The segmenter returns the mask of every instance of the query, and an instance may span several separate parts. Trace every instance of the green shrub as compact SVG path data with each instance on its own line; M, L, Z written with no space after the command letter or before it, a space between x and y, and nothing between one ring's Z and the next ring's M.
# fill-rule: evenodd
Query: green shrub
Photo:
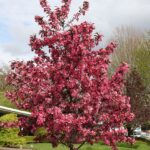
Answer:
M15 128L9 128L7 129L1 129L0 132L0 145L2 146L13 147L17 147L21 145L24 145L26 143L26 139L23 137L18 136L19 130Z
M43 142L41 143L45 142L43 143L48 142L47 137L46 139L47 133L47 132L45 128L44 127L40 127L35 131L34 135L35 137L35 141L38 142Z
M10 127L0 126L0 146L15 147L19 147L20 145L24 145L26 144L26 140L25 138L18 135L20 130L19 129L19 128L14 125L14 127L12 126ZM17 115L13 114L7 114L1 117L0 118L0 122L3 123L13 123L13 122L17 123L18 120Z
M40 137L41 136L45 136L47 133L46 129L43 127L41 127L37 129L35 133L35 136Z
M17 115L15 114L7 114L0 117L0 122L14 122L18 121Z

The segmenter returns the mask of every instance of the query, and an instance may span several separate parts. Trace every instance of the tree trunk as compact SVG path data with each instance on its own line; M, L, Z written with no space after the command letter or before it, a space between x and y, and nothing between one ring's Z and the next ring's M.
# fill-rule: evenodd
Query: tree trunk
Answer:
M70 150L74 150L73 145L71 145L69 146Z
M80 149L75 148L71 148L70 146L70 150L75 150L73 149L78 150Z
M128 135L130 138L133 134L133 129L129 126L127 126L128 134Z

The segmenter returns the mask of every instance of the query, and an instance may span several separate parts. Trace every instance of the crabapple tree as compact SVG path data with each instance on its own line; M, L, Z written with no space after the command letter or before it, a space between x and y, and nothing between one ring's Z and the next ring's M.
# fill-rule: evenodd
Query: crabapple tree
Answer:
M51 8L46 0L40 0L40 4L47 16L47 17L36 16L35 20L41 28L38 35L31 36L30 41L31 50L35 53L35 57L31 60L25 62L23 61L14 61L11 65L11 71L7 77L7 82L14 87L12 91L7 92L8 98L17 105L18 108L32 111L31 119L32 121L31 128L33 132L40 127L44 127L46 130L45 138L55 147L60 143L66 145L71 150L78 150L84 143L88 143L92 144L101 140L103 140L105 144L109 145L115 150L117 149L115 143L123 141L128 142L133 142L132 139L125 136L127 130L122 128L126 123L132 120L134 115L130 111L130 98L123 94L122 89L124 85L124 76L128 70L128 66L125 62L119 67L110 79L108 75L109 57L117 45L111 42L106 48L100 48L97 50L93 50L94 47L98 45L102 37L99 33L93 33L94 29L94 25L85 21L75 26L75 21L78 21L80 16L85 14L89 7L89 3L86 1L83 2L83 6L74 15L70 21L68 21L68 16L70 9L71 0L62 0L62 6L52 11ZM22 118L21 121L25 125L29 120L29 118ZM75 144L79 144L79 146L75 148Z

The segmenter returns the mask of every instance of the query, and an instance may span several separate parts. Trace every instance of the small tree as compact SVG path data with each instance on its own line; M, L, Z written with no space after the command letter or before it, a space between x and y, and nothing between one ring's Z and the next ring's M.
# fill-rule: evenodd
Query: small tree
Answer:
M52 11L46 0L40 0L40 3L45 12L48 16L47 21L41 16L36 16L35 20L42 28L39 33L39 38L35 35L30 37L30 46L37 56L32 60L26 62L20 61L16 61L11 64L12 71L7 78L8 83L14 86L14 90L7 93L7 96L20 108L32 111L31 117L32 121L32 130L34 131L40 127L45 127L47 132L46 137L49 142L54 146L56 146L60 143L64 144L71 150L79 149L85 142L92 144L97 141L102 140L108 145L112 146L113 149L116 149L116 142L126 141L128 142L133 140L125 136L126 130L122 128L124 124L133 119L133 115L130 110L129 98L123 94L122 88L124 84L123 76L127 71L129 67L125 63L121 65L110 79L109 79L107 74L109 62L109 56L113 51L116 46L113 42L106 47L95 51L91 50L101 41L101 36L97 32L93 38L92 36L95 25L85 22L78 25L73 25L74 21L79 19L79 16L83 14L88 10L89 4L86 0L83 3L83 7L76 13L71 21L65 22L67 21L71 0L62 0L62 6ZM76 143L80 144L78 148L74 148ZM48 50L47 54L44 50L46 46ZM25 123L25 118L21 120Z
M131 70L127 78L126 87L126 94L131 98L130 102L132 107L131 106L132 113L133 111L135 115L135 119L131 122L127 124L128 134L129 136L132 135L135 128L143 125L147 123L150 119L150 105L149 94L147 89L145 85L144 87L144 83L142 79L135 68Z

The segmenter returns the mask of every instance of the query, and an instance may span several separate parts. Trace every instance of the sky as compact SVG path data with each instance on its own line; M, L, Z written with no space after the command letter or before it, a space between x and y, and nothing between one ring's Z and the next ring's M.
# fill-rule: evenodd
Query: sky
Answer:
M39 4L39 0L0 0L0 67L5 65L9 65L12 60L26 60L30 59L35 56L31 51L30 47L28 46L30 34L31 35L38 33L39 28L38 26L34 21L34 15L44 15L43 11ZM150 29L150 0L88 0L90 3L90 8L88 12L85 17L81 17L81 21L86 20L90 22L95 24L96 31L104 35L104 43L106 43L108 39L112 36L116 27L125 26L131 26L137 29L142 30L146 30ZM78 9L82 4L83 0L72 0L70 18ZM57 6L61 6L61 0L48 0L49 4L53 9Z

